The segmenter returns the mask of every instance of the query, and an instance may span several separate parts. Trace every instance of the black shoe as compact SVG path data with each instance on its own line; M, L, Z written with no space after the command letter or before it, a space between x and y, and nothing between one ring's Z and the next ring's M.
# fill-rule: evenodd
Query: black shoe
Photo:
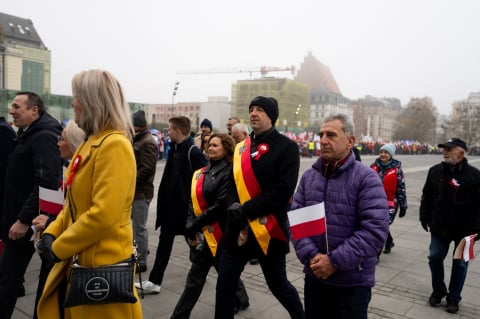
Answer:
M446 311L453 314L457 313L459 309L458 301L447 300L447 307Z
M389 254L391 251L391 249L396 245L392 242L390 245L386 245L384 251L385 254Z
M247 303L242 305L236 304L235 303L234 310L234 314L237 314L240 310L244 310L248 308L250 306L248 302Z
M429 299L429 304L433 307L434 307L438 306L441 302L442 299L446 296L446 292L440 293L436 292L432 292L432 293Z
M258 258L251 258L250 261L250 265L257 265L259 262Z
M234 314L237 314L240 310L240 306L239 305L235 305L233 309L234 309Z

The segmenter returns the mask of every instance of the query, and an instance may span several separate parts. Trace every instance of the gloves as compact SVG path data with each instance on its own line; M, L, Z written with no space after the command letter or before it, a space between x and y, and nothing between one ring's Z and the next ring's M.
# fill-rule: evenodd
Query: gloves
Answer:
M429 224L427 221L423 221L422 219L421 224L423 229L427 232L429 232L430 225Z
M203 227L205 226L205 220L207 216L205 214L201 214L201 215L194 218L190 223L186 225L186 235L188 239L194 240L197 232L201 232Z
M52 244L55 239L52 235L48 234L44 234L41 238L36 244L36 248L41 257L42 257L47 261L52 262L50 263L59 262L60 260L53 252L52 248Z
M406 214L406 208L404 209L400 209L399 214L399 218L401 218L405 216Z
M228 215L228 220L234 223L238 223L244 220L246 216L244 214L242 211L241 206L237 201L236 203L234 203L228 207L227 211Z

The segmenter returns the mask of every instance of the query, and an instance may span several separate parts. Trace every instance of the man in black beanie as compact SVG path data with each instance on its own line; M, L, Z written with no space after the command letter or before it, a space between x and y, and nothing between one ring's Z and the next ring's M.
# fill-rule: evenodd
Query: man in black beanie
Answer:
M253 106L260 106L268 116L271 120L272 126L275 126L275 124L278 118L279 114L278 103L276 99L272 97L268 97L258 96L252 100L249 106L249 112Z
M220 262L216 290L215 319L230 319L234 317L233 309L235 289L245 265L251 258L258 258L268 287L287 311L292 319L304 319L304 310L297 291L288 280L286 274L286 255L289 251L287 210L297 182L300 162L298 148L296 144L277 131L274 126L279 114L277 102L275 98L258 96L249 104L249 115L252 132L247 139L237 144L234 155L233 170L239 201L228 208L227 225L220 246Z
M212 133L213 127L212 123L209 119L205 118L206 119L203 119L200 125L200 134L195 137L194 142L195 145L201 149L199 150L205 151L206 139L210 138L209 137Z
M156 170L158 147L152 135L148 129L144 110L140 110L132 114L132 118L135 134L133 141L133 146L136 162L137 172L135 194L134 200L132 206L131 213L134 237L137 247L138 265L139 263L138 271L143 272L147 271L148 239L148 230L146 226L148 216L149 206L154 194L154 185L153 183Z
M145 113L143 110L138 110L132 114L132 119L133 125L139 128L146 128L147 124Z

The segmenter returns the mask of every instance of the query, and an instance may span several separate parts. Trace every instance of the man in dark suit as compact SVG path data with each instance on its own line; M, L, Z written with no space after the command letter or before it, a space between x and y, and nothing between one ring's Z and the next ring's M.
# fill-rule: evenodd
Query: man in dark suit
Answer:
M276 130L274 126L279 114L276 98L258 96L249 104L250 123L252 130L249 138L237 144L235 151L233 168L236 187L241 203L234 203L228 210L228 218L224 236L221 242L220 267L216 290L215 319L230 319L234 317L233 308L235 288L246 263L252 258L258 258L268 286L274 295L287 310L291 318L304 319L304 310L297 291L288 280L286 274L286 255L289 251L287 210L297 182L300 162L298 146Z

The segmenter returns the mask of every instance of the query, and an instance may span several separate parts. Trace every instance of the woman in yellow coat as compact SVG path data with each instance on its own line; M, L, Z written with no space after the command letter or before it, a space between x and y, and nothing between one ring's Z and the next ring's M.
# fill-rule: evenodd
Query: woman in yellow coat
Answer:
M41 253L49 256L57 262L50 272L37 309L39 319L69 319L142 318L142 309L136 290L132 287L137 303L120 303L96 305L86 305L64 308L63 303L68 286L67 280L73 256L77 255L79 264L86 267L96 267L116 263L129 258L133 252L133 236L130 213L135 190L136 166L131 140L133 132L130 113L119 82L109 72L100 70L89 70L77 74L72 81L73 100L72 105L75 115L75 120L86 133L87 139L78 148L66 173L67 185L67 194L64 209L45 231L39 244Z

